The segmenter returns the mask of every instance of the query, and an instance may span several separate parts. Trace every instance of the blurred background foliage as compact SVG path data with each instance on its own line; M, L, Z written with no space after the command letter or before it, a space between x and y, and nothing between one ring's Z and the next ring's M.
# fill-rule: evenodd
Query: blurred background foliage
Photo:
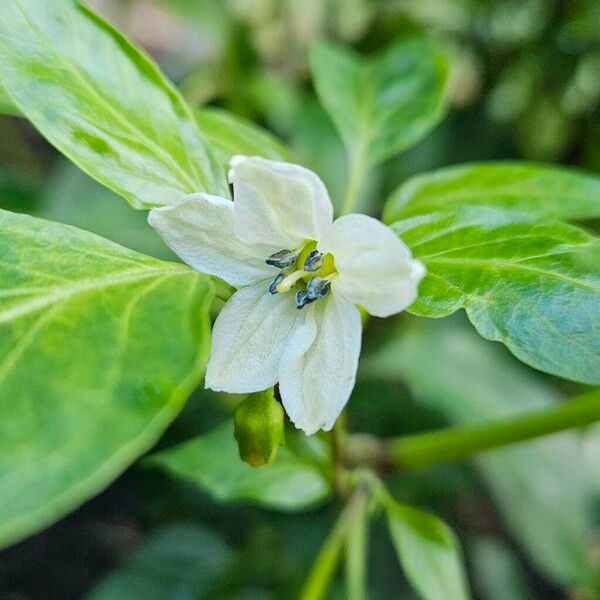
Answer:
M324 38L348 44L363 52L377 52L402 35L418 29L442 43L451 57L450 114L423 142L376 169L361 200L361 208L376 215L390 192L412 174L470 160L509 158L564 163L600 172L600 2L595 0L95 0L89 3L151 53L194 105L215 105L267 127L286 142L295 159L315 169L325 180L335 201L340 199L348 176L343 146L311 89L306 50L313 41ZM92 598L96 600L217 598L257 600L294 597L338 511L327 503L297 515L256 508L246 503L222 503L189 482L172 477L141 461L101 495L52 528L0 553L0 598L7 600ZM586 598L578 587L600 571L600 429L594 428L582 433L568 433L490 453L470 462L437 466L394 476L392 486L397 499L435 511L455 528L463 544L474 596L486 600ZM349 407L349 429L384 436L414 432L447 424L467 424L553 403L579 391L579 386L534 372L518 363L504 349L478 338L459 317L425 323L405 314L391 323L373 320L367 328L362 371ZM78 226L159 258L174 258L137 211L59 157L22 119L0 116L0 207ZM217 427L229 415L237 399L198 390L160 443L162 449ZM371 537L370 590L372 599L415 598L403 578L382 523L376 523ZM345 596L341 582L330 591L331 599Z

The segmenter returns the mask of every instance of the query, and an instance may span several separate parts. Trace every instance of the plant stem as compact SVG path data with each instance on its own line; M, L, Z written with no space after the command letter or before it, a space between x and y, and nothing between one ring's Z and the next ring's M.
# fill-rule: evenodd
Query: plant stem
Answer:
M385 462L398 469L409 469L469 457L476 453L576 427L583 427L600 420L600 388L545 410L529 412L523 415L486 424L455 428L410 436L384 442L383 454Z
M337 522L324 543L303 586L299 596L299 600L320 600L325 598L343 549L345 541L349 531L365 512L369 497L369 491L360 486L356 491L343 510Z
M368 596L367 589L368 552L369 540L369 507L367 502L364 502L357 513L352 525L348 530L346 537L346 552L345 573L347 597L348 600L365 600Z
M360 149L350 154L348 163L349 175L348 184L344 198L341 206L340 215L347 214L354 210L357 200L362 189L367 170L365 159L365 155L364 150Z

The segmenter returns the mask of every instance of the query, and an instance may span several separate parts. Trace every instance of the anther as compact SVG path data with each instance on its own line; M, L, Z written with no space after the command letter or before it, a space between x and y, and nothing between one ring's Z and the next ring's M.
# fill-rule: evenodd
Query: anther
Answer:
M295 299L297 309L301 309L305 306L315 301L315 299L309 298L306 291L301 290L296 292Z
M318 271L322 267L323 263L323 254L318 251L319 250L313 249L308 255L304 262L303 269L308 272L313 272Z
M297 260L298 256L297 252L293 250L284 249L277 252L271 255L265 260L266 264L282 269L292 266Z
M327 295L329 291L330 287L330 281L326 278L317 276L310 279L307 283L306 288L306 292L309 299L314 301Z
M276 289L278 284L285 278L285 274L281 271L273 280L269 285L268 290L270 294L274 295L278 293L277 289Z

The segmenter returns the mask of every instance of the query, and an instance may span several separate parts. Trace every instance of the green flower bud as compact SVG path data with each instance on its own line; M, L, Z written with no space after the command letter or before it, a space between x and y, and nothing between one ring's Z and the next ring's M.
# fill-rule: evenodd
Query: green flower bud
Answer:
M237 442L240 456L243 461L254 467L258 467L269 463L273 461L283 440L284 426L284 411L280 403L275 400L272 389L248 395L243 401L239 403L234 412L234 435Z

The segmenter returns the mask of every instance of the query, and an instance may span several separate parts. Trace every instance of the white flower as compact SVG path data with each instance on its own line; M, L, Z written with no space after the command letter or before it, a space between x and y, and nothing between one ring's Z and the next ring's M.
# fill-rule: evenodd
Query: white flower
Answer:
M264 390L279 382L283 405L294 424L309 435L320 429L330 430L349 398L355 382L361 343L361 319L357 304L374 316L385 317L401 311L415 300L424 269L394 232L372 217L358 214L345 215L333 222L333 208L325 186L315 173L296 165L254 157L233 157L229 177L234 189L234 201L200 192L186 197L175 204L151 210L148 221L179 256L196 270L221 278L238 289L222 309L213 327L211 354L206 373L207 388L239 394Z

